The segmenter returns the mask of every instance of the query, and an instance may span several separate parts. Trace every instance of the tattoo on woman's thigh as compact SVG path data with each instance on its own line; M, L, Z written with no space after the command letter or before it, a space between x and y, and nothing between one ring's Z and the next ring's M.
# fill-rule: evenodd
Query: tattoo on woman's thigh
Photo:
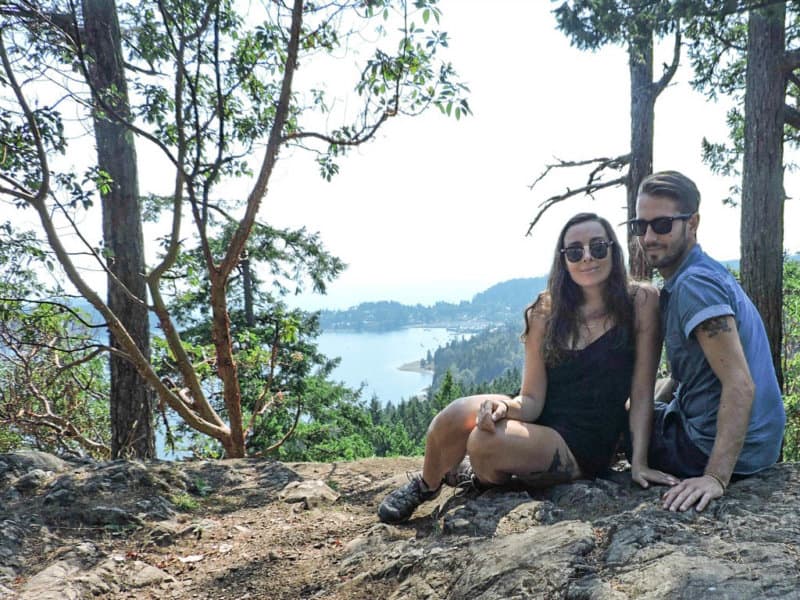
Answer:
M559 449L556 449L550 465L546 471L535 471L519 476L520 480L527 485L540 486L548 486L571 481L575 468L575 464L571 457L567 455L563 460Z

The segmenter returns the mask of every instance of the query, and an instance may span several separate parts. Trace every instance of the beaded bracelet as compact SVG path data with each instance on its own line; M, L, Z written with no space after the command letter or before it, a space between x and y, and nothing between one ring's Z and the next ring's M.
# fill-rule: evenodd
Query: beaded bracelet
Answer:
M727 489L727 485L726 485L721 477L711 472L707 472L703 474L710 477L715 480L719 483L723 490L723 492Z

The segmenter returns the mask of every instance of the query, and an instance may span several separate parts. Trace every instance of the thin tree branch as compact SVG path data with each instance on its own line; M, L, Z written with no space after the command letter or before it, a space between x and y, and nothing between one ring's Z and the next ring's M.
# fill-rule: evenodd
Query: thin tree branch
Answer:
M599 190L618 185L624 185L627 179L627 175L617 179L605 182L591 184L572 190L568 189L564 194L553 196L549 198L540 205L542 207L531 222L525 235L530 235L533 228L548 209L552 206L573 196L581 194L591 195Z
M282 132L289 114L293 77L297 68L303 8L303 0L294 0L290 35L282 84L274 119L268 140L266 151L257 180L247 199L245 214L234 234L225 256L219 267L219 274L223 279L228 276L237 263L251 229L269 182L283 138Z
M103 328L107 327L107 323L93 324L86 321L73 309L67 305L60 302L56 302L47 300L25 299L23 300L18 298L0 297L0 302L22 302L41 305L56 306L68 312L78 321L84 326L91 329L96 328Z
M681 50L681 37L680 22L676 23L675 36L672 61L669 65L665 65L665 70L659 81L654 83L653 90L654 94L654 98L657 98L673 78L679 66Z
M800 110L797 109L789 105L785 105L783 115L784 119L784 123L788 124L796 129L800 130Z
M294 421L291 427L279 441L267 448L261 452L257 453L257 457L268 453L278 448L290 438L296 428L300 417L302 413L302 401L298 401L297 410Z
M627 180L627 175L608 181L600 181L599 178L604 170L611 169L618 171L630 163L631 155L627 153L616 157L606 157L577 161L565 161L557 158L557 163L547 165L542 174L530 185L528 189L533 189L538 183L554 169L581 167L597 164L590 172L585 185L575 189L567 188L565 192L550 197L539 204L540 209L529 226L526 235L530 235L534 227L550 207L571 197L582 194L590 196L599 190L617 185L624 185Z
M798 50L787 51L784 56L784 59L782 63L782 69L786 72L791 72L800 67L800 49L796 49Z

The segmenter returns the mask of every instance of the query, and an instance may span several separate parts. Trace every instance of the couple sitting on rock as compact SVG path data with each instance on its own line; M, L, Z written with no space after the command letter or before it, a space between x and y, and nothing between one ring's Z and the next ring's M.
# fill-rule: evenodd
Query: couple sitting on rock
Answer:
M710 501L723 495L729 482L769 467L778 459L785 422L785 413L765 330L759 313L727 269L704 253L697 242L699 193L694 183L682 174L670 171L647 176L638 189L637 218L627 222L649 262L665 279L662 291L627 278L622 249L608 220L591 213L577 214L566 223L559 236L546 291L525 311L525 358L521 390L514 398L492 393L456 399L433 419L427 434L423 471L384 499L377 512L382 522L405 522L419 505L438 496L443 484L456 485L468 481L484 486L501 485L513 478L530 485L549 485L598 476L609 469L628 418L627 452L633 480L646 489L651 483L669 485L661 500L668 510L704 509ZM664 402L654 401L655 381L663 338L671 371Z

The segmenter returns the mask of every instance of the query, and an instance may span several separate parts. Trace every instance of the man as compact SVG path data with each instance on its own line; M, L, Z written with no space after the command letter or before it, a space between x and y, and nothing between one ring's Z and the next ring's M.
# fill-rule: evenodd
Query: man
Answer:
M751 301L725 267L705 254L697 242L700 195L694 183L679 172L667 171L653 174L643 180L638 190L637 218L628 223L632 234L638 237L648 263L659 270L665 281L660 297L662 329L675 389L670 403L657 403L649 451L649 466L684 479L664 493L663 502L666 509L684 511L694 506L700 512L714 499L722 496L731 479L752 474L770 466L778 459L785 423L785 412L762 319Z

